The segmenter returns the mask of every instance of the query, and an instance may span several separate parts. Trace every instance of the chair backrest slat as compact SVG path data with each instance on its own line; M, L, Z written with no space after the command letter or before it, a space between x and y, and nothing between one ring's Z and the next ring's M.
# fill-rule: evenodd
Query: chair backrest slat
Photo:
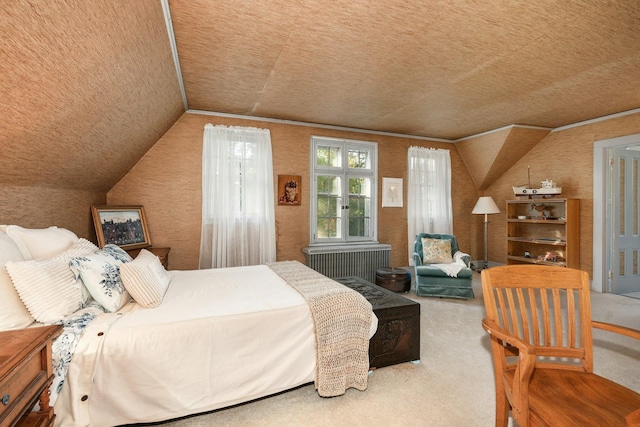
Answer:
M568 316L568 326L567 324L568 331L567 335L569 341L568 346L573 348L578 346L577 339L577 335L576 333L578 325L576 323L576 316ZM576 311L574 292L568 289L566 297L567 299L567 313L575 313Z
M522 327L522 337L526 337L530 337L530 324L529 320L527 316L526 302L523 291L520 287L515 290L517 296L518 304L518 310L520 314L520 320ZM529 339L531 338L524 338Z
M563 321L562 308L560 300L560 290L556 288L552 289L553 307L553 313L554 323L552 327L555 331L555 337L554 341L556 346L563 346Z
M538 313L538 307L536 295L536 290L530 287L528 290L529 299L531 307L531 315L532 331L534 339L533 340L533 344L537 346L540 345L540 327Z
M543 345L548 346L552 345L550 340L551 334L551 330L549 314L550 310L549 311L548 293L544 290L539 290L541 296L542 302L542 314L541 318L544 323L543 334L544 332L543 341Z

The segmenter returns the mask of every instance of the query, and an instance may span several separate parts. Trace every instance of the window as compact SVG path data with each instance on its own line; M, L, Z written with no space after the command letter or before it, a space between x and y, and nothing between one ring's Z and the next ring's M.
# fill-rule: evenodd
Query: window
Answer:
M414 248L414 242L416 235L422 232L444 234L452 234L452 227L453 223L451 193L451 166L449 150L435 149L420 147L409 147L408 154L407 221L408 225L408 249L409 263L413 266L412 255Z
M311 217L310 221L311 243L373 242L377 239L376 213L377 201L377 143L312 136L311 141L311 183Z
M276 260L274 200L272 154L269 130L241 127L214 126L207 123L203 136L202 183L202 199L203 205L200 259L200 268L211 268L256 265Z

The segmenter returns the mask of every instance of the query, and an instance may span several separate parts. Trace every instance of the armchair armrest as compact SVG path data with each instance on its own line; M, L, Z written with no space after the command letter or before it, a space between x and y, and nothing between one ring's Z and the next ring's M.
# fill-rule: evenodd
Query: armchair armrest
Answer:
M500 344L495 341L497 339L508 345L504 349L505 355L513 355L518 357L516 366L515 364L514 378L511 391L512 397L511 401L512 413L516 421L521 425L527 425L529 418L529 394L528 389L530 380L536 366L536 347L531 345L515 336L510 335L495 322L491 319L485 318L482 322L483 327L491 336L495 355L495 346ZM496 381L505 381L505 378L499 379L497 377ZM518 349L517 355L513 350L514 347Z
M422 264L422 259L420 255L416 252L413 253L413 258L414 266L421 266Z
M466 267L470 268L471 259L469 255L463 252L459 251L458 251L454 254L453 255L453 259L455 260L457 256L459 256L461 260L462 259L466 266Z
M521 352L528 354L535 355L535 347L520 339L508 333L501 328L497 323L490 319L486 318L482 320L482 325L486 332L487 332L492 336L506 343L511 346L517 348Z
M640 339L640 330L638 330L622 326L604 322L596 321L592 321L592 326L595 328L604 330L615 333L624 335L636 339Z

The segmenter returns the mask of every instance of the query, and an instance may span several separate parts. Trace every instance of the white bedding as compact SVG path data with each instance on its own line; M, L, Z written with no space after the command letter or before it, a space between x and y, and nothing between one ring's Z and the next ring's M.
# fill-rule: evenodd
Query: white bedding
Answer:
M101 314L87 326L73 356L65 383L55 403L56 426L103 426L163 420L224 407L282 391L314 380L316 358L313 320L305 299L265 265L212 270L170 271L171 283L160 307L149 309L130 302L118 312ZM376 322L372 322L371 334L375 332Z

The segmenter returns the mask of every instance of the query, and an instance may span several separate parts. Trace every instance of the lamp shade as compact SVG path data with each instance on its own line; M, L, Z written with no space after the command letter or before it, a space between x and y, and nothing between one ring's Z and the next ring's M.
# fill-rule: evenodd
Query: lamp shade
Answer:
M472 211L472 214L496 214L501 212L494 201L491 196L484 196L479 198Z

